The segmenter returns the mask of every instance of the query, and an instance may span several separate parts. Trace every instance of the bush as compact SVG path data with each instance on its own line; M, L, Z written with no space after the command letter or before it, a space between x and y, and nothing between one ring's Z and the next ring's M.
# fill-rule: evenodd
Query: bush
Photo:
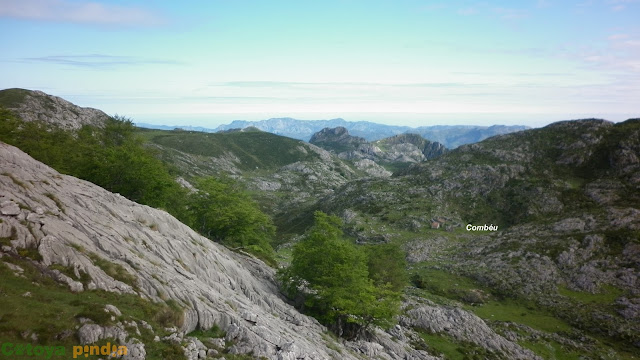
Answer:
M229 181L225 181L210 177L198 179L195 183L199 191L188 196L187 203L187 209L183 220L193 228L209 238L220 242L232 248L242 249L255 255L272 264L274 252L270 242L275 234L275 228L270 217L263 213L247 193Z

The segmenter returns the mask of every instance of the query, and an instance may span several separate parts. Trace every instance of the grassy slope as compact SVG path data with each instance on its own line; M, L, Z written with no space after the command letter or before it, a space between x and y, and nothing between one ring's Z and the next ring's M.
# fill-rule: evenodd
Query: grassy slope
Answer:
M155 335L164 336L164 327L174 326L181 321L180 311L163 303L158 304L149 302L136 295L119 294L96 290L73 293L66 287L54 281L45 275L26 258L10 258L6 256L1 260L24 268L23 277L15 276L13 271L0 261L0 277L3 281L0 285L0 336L1 342L28 343L55 346L64 346L70 359L72 346L78 345L78 340L73 333L64 336L64 331L75 328L78 324L77 318L86 317L101 325L113 325L119 321L144 320L151 324L156 333L154 334L140 326L141 338L147 345L147 353L150 359L158 359L177 350L167 343L152 341ZM124 314L120 317L112 319L108 313L100 310L107 304L115 305ZM38 340L31 340L31 334L36 334ZM100 345L107 342L103 340ZM23 334L28 334L26 338Z
M302 141L288 138L264 132L257 132L205 133L201 132L153 130L147 129L139 129L139 133L152 142L159 145L194 155L212 157L220 157L232 152L240 161L236 166L241 170L250 171L258 169L274 170L282 166L299 161L319 159L317 153L301 151Z
M66 358L72 358L72 348L80 344L74 331L67 331L80 325L79 318L87 318L100 325L109 326L122 322L136 321L141 335L136 335L133 327L125 327L131 335L145 343L146 358L150 360L182 360L186 358L180 345L162 341L154 341L155 336L163 337L170 334L164 328L181 326L183 312L171 299L165 303L154 303L144 299L137 295L112 293L100 290L88 290L78 293L73 293L65 286L54 281L39 268L27 257L15 257L3 256L0 263L0 343L27 344L49 346L64 346ZM229 350L234 342L226 342L224 349L209 345L219 351L213 358L225 358L231 360L248 360L254 357L244 354L230 354ZM215 326L207 331L197 330L187 335L195 337L206 343L209 338L223 338L226 334ZM116 306L123 315L116 317L102 310L108 304ZM16 275L4 262L19 266L24 270L21 274ZM73 270L56 265L51 267L62 271L74 279ZM117 339L104 339L92 345L102 346L107 343L118 344ZM153 332L140 325L140 321L145 321L153 327ZM11 356L12 359L33 359L34 356ZM84 276L77 280L87 283L89 279ZM97 356L81 357L91 359L104 358Z
M529 300L516 298L506 298L491 293L491 289L464 276L426 266L414 269L414 275L419 274L423 281L422 288L410 291L411 294L423 297L442 305L460 306L482 318L499 333L504 335L504 331L515 331L520 337L519 344L530 349L545 359L571 360L576 359L589 359L593 356L614 359L637 359L638 355L627 351L632 350L619 343L598 337L591 337L590 340L594 346L593 350L589 351L558 343L553 336L557 334L571 338L572 334L578 334L572 326L561 317ZM473 344L464 343L442 334L430 334L422 332L422 336L434 355L443 354L446 359L465 359L464 356L478 351ZM610 299L610 295L595 295L578 292L568 292L564 289L561 293L571 296L575 301L575 306L584 306L585 302L595 301L600 302ZM484 358L492 358L490 354L483 354Z
M28 90L14 88L12 89L0 90L0 106L9 107L14 107L23 102L26 96L32 93Z

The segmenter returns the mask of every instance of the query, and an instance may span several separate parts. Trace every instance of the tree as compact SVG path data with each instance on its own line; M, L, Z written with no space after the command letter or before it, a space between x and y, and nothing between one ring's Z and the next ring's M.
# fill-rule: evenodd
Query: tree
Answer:
M270 217L263 213L249 195L230 182L222 181L212 177L205 177L194 182L199 191L190 195L187 201L187 214L184 220L193 228L209 238L220 242L228 246L242 248L262 258L273 264L273 250L271 246L271 241L276 232Z
M368 268L370 276L376 286L389 286L392 291L400 291L405 288L408 282L408 276L406 270L407 265L404 251L397 244L390 243L386 244L379 244L366 246L368 257Z
M155 158L150 150L144 147L142 139L134 133L135 128L131 120L116 116L106 121L104 128L97 128L90 126L85 126L78 131L74 154L71 158L70 174L90 181L110 191L119 193L133 201L155 207L172 207L171 200L175 198L175 193L182 190L168 171L167 167L159 160ZM169 211L175 213L176 209L170 208Z
M392 291L389 285L375 286L374 282L369 276L366 253L359 247L343 238L340 228L341 222L337 217L316 211L314 224L304 239L294 246L291 265L279 273L284 290L289 296L298 300L298 306L328 326L340 336L355 338L363 334L371 324L384 325L389 324L399 305L399 293Z
M142 139L135 134L135 128L131 120L117 116L107 119L103 128L86 125L76 131L66 131L56 126L39 121L23 122L8 110L0 107L0 140L4 141L20 148L34 158L62 172L91 182L113 192L117 192L133 201L156 207L169 207L169 211L175 214L177 208L173 207L173 202L182 189L174 180L167 168L161 161L155 158L150 150L144 147Z

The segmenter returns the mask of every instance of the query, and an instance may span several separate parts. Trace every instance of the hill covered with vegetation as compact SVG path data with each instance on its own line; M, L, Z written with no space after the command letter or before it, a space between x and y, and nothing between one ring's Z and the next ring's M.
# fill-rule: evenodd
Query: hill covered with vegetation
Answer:
M156 153L143 145L143 139L136 134L132 122L125 118L109 117L99 126L85 125L76 130L61 128L48 122L36 120L24 121L9 110L0 107L0 141L19 147L33 157L62 172L88 181L140 203L165 209L188 225L213 239L234 247L238 247L261 257L268 262L274 263L272 245L274 230L271 219L262 212L241 186L231 182L210 177L194 178L194 182L199 188L188 189L179 185L169 167L155 157ZM227 216L226 220L211 215L223 213Z
M327 151L306 142L256 130L244 131L231 131L220 133L208 133L178 130L156 130L139 128L136 133L146 140L146 147L154 150L157 156L188 184L203 176L212 176L220 178L230 178L242 185L260 205L263 210L273 216L277 225L281 217L288 217L289 212L304 208L350 180L363 176L364 172Z
M50 251L23 239L41 239L42 225L35 218L81 221L81 230L93 235L121 228L116 221L125 220L137 237L115 234L103 238L102 246L64 247L76 259L88 259L112 278L149 297L164 297L150 289L161 288L181 304L140 305L144 313L159 312L167 315L148 321L154 329L175 323L183 313L192 327L194 318L205 319L206 331L214 324L201 310L214 311L216 322L230 340L266 336L254 311L282 330L280 320L312 327L300 312L313 315L342 339L327 334L321 347L315 332L291 345L256 345L250 349L274 358L286 351L303 358L317 347L324 354L352 358L541 359L634 359L640 356L640 120L616 123L595 119L561 122L542 128L497 136L419 161L382 179L317 146L253 129L212 134L188 131L136 129L126 118L107 118L98 125L83 122L84 116L75 117L80 128L64 128L36 119L22 120L19 106L10 106L15 110L0 109L0 140L15 145L63 173L80 177L141 203L163 208L204 236L236 251L249 252L280 268L276 284L274 270L234 254L261 283L220 280L214 273L231 266L228 255L212 258L217 270L208 271L198 253L218 252L200 244L195 234L187 238L171 231L181 227L154 209L148 217L139 208L134 222L120 206L106 212L96 204L90 210L117 223L95 222L96 230L80 215L84 197L73 193L75 182L60 194L56 180L25 180L29 171L7 170L0 179L7 190L0 195L23 194L3 204L2 243L13 250L4 253L34 281L53 289L40 257L49 259ZM222 282L205 286L248 296L229 305L201 294L184 301L174 292L170 278L184 275L181 286L209 279ZM420 139L402 135L375 143L382 151L399 144L426 145ZM59 277L76 288L91 282L82 274L62 265L54 268L75 282ZM84 296L63 310L75 316L95 304ZM186 340L176 346L148 346L155 354L187 351ZM14 90L0 94L5 102L22 101L30 96ZM13 299L28 285L12 280L9 291ZM158 234L181 243L166 253ZM76 264L98 278L103 275L83 260ZM138 255L133 260L108 245L117 240L118 247ZM301 312L275 304L283 300L279 291ZM66 219L65 204L73 205L74 219ZM129 272L144 279L136 290ZM66 302L66 294L57 288L51 295ZM122 297L116 304L128 310L130 299ZM16 268L0 265L0 270L9 277ZM257 308L243 306L268 293L267 300L256 300ZM157 264L176 273L147 270ZM241 312L241 324L226 321ZM0 330L15 337L20 334L6 327ZM39 213L34 198L48 209ZM103 301L117 301L104 294ZM147 315L135 314L137 322Z

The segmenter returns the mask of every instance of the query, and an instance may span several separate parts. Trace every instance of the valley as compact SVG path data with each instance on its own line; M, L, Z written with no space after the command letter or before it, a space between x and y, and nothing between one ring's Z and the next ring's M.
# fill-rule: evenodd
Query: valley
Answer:
M555 123L542 128L511 132L449 147L442 139L423 138L421 134L393 134L383 139L367 139L341 123L315 132L308 142L247 127L214 133L196 131L134 128L139 146L159 161L175 192L160 204L141 205L71 175L49 150L27 154L12 146L9 130L0 136L0 220L0 272L0 336L4 340L66 346L117 341L137 351L126 359L268 358L273 359L370 358L403 359L640 359L640 119L614 123L596 118ZM358 248L392 245L402 250L406 264L406 279L400 292L402 300L392 326L371 328L360 338L339 338L325 325L293 306L295 301L282 294L276 271L292 262L295 246L304 239L317 211L338 217L345 239ZM274 222L275 234L270 240L274 262L269 266L247 250L250 245L232 245L182 224L198 222L182 213L195 203L181 200L202 192L203 179L214 177L249 199ZM96 135L108 116L96 109L82 109L64 100L39 92L12 89L0 91L0 104L25 124L9 128L16 134L29 123L54 119L53 126L69 133L93 125ZM480 227L483 231L468 231L468 225Z

